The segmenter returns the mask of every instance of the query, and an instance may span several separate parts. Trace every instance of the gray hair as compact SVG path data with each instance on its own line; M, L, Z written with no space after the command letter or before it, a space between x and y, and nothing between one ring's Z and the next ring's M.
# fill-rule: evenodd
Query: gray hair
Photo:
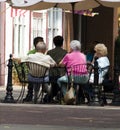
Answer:
M81 50L81 43L77 40L72 40L70 44L70 48L73 50Z
M37 51L46 50L46 44L43 42L38 42L36 46L36 49Z

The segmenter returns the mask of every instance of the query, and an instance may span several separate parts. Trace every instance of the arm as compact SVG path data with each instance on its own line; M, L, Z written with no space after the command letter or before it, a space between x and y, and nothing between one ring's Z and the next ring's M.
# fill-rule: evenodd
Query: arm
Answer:
M21 63L21 58L13 58L12 60L15 62L20 63Z
M66 65L64 64L63 63L63 59L59 62L58 66L63 67Z
M56 62L52 59L53 58L49 56L50 58L50 66L53 67L57 65Z
M62 67L66 66L68 62L68 55L67 53L59 63L58 65Z

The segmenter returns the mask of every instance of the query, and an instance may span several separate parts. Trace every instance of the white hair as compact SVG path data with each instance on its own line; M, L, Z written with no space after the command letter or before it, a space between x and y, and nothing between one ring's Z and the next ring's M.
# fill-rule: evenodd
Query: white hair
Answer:
M70 44L70 46L72 50L81 50L81 45L80 41L76 40L72 40Z
M36 46L36 49L37 51L46 50L46 44L43 42L38 42Z

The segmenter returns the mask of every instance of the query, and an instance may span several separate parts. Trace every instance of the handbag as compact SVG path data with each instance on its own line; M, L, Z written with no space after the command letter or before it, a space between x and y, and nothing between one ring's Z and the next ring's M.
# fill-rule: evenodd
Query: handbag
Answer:
M67 105L71 105L74 104L75 98L75 91L73 87L73 77L71 76L72 79L70 89L68 84L67 86L67 91L65 95L64 96L64 101Z
M74 103L75 99L74 92L74 88L71 86L70 88L66 93L64 97L64 102L69 105L75 104Z

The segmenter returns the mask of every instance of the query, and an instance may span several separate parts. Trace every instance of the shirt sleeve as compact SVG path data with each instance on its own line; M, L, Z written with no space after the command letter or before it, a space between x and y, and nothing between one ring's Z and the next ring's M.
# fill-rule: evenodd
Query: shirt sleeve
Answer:
M30 56L34 54L30 54L21 58L21 62L32 61L34 59L30 58L32 57Z
M21 62L25 62L28 61L28 56L24 57L21 57Z
M50 60L50 64L51 66L55 66L56 64L56 63L53 59L53 58L48 55Z

